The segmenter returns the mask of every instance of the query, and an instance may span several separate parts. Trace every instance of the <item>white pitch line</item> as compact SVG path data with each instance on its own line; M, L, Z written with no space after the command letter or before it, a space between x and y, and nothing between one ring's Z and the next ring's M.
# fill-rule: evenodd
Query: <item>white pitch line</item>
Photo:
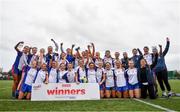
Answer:
M165 111L170 112L174 112L176 111L166 108L165 108L159 105L154 104L147 102L146 102L142 100L134 98L136 99L133 100L140 102L151 106Z
M11 99L0 99L0 101L6 101L11 102L11 101L15 102L24 101L30 101L28 100L23 100Z
M5 88L0 88L0 90L3 90L11 88L12 87L9 87Z

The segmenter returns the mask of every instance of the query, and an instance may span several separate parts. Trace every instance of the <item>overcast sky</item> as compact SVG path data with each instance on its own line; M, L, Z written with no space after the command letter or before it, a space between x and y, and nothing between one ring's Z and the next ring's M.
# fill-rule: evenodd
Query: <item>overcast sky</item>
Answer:
M60 42L64 42L65 48L70 46L74 43L84 48L91 42L94 42L96 46L96 50L103 52L107 49L111 50L113 55L116 50L120 52L122 57L122 51L127 51L130 57L132 56L131 51L132 48L143 48L143 46L147 46L151 47L160 44L165 45L165 38L170 36L171 44L169 52L166 57L166 62L169 70L173 70L177 69L180 70L180 32L180 0L0 0L0 12L1 16L0 29L0 67L3 67L4 71L9 70L14 62L16 55L14 48L15 44L19 41L24 41L26 45L35 46L39 48L44 47L45 49L48 45L52 45L49 39L53 38L60 43Z

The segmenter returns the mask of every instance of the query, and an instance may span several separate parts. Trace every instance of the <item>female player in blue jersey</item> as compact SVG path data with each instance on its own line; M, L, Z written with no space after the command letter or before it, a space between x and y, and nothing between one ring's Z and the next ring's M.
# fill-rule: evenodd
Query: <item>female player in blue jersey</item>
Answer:
M109 97L115 98L116 97L115 82L115 76L114 71L111 67L111 63L107 62L105 65L105 69L104 72L106 77L105 84L105 93L107 98L111 98Z
M38 72L35 78L34 83L43 83L48 84L49 78L48 80L48 75L47 64L45 63L44 62L41 66L40 70L38 70Z
M48 73L49 77L48 75L49 83L57 83L58 81L58 67L56 66L58 66L56 61L52 61L51 64L51 65L48 69Z
M104 84L106 77L104 73L103 63L102 59L101 61L98 61L97 65L98 63L97 67L98 66L96 70L96 75L97 83L99 84L100 88L100 97L103 98L104 98L105 94L104 93L105 85Z
M119 61L121 60L115 62L116 69L115 67L115 72L116 86L116 94L118 98L127 98L128 96L128 90L127 79L125 75L125 68L122 67L122 63Z
M32 66L26 65L24 69L24 74L22 76L21 81L20 83L21 87L18 98L20 101L23 97L24 98L25 93L27 93L26 95L26 99L29 100L30 100L31 96L31 94L32 84L34 80L37 73L37 61L33 61L32 60L31 65Z
M29 47L27 46L24 47L22 52L19 48L20 44L21 45L25 43L21 41L22 42L20 42L14 47L17 53L17 55L14 63L12 67L13 84L12 87L12 95L13 99L15 96L15 92L17 88L21 78L23 67L26 63L27 65L27 55L29 51Z
M138 79L138 70L139 69L135 68L134 61L133 60L129 60L129 61L128 63L129 67L126 71L126 76L128 81L128 85L129 93L130 98L140 98L141 97L140 92L140 85Z

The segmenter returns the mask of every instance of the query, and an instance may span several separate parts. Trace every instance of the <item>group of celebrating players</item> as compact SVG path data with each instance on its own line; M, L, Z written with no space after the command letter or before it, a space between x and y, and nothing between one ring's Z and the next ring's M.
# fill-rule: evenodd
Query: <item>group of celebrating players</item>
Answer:
M20 42L14 47L17 52L17 56L12 68L12 72L14 81L12 88L12 97L20 100L24 98L31 99L31 91L33 83L46 83L44 84L53 83L99 83L100 94L101 98L146 98L149 96L150 99L155 99L157 96L157 86L156 79L159 84L162 91L162 96L166 97L172 95L171 88L168 81L168 76L167 69L165 61L165 56L168 52L170 43L169 38L166 38L167 43L165 49L163 50L161 45L159 45L159 51L155 45L152 49L152 53L150 53L149 49L146 45L143 49L144 53L141 52L140 49L134 48L132 51L133 56L129 59L127 52L123 52L123 58L120 58L120 53L115 51L114 55L114 59L111 55L111 51L107 50L105 52L104 58L101 59L100 52L95 52L95 46L93 43L87 46L87 50L80 52L80 46L75 49L73 44L71 48L67 48L65 52L63 49L63 43L61 43L59 47L57 42L51 39L55 46L55 51L52 46L48 46L46 55L45 53L45 49L41 48L38 53L37 47L24 46L21 51L20 46L24 45L24 42ZM164 85L166 86L167 92L166 91ZM76 51L74 54L74 50Z

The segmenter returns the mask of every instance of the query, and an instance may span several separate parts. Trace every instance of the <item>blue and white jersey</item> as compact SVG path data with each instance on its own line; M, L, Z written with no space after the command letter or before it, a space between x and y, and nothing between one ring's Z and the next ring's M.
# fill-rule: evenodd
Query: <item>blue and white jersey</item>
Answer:
M86 78L86 70L80 67L78 67L76 68L76 72L78 75L78 79L80 79L80 80L84 78L85 76Z
M26 64L27 66L28 64L27 62L28 58L27 54L23 53L22 52L22 56L21 56L19 61L18 68L21 72L23 68Z
M106 74L106 79L105 83L106 87L114 87L115 86L114 73L114 72L111 68L110 70L104 70L105 76Z
M109 57L111 58L104 57L103 61L105 65L108 61L111 65L111 69L112 68L114 67L113 58Z
M37 74L37 76L35 82L36 83L43 83L45 81L46 77L46 75L49 73L47 71L39 70Z
M96 78L98 83L102 81L103 73L104 75L104 69L103 68L99 69L101 68L97 68L96 73Z
M63 62L67 67L67 65L69 62L66 58L65 60L59 59L58 61L58 65L62 64Z
M38 56L38 61L37 59L38 63L38 64L42 63L46 63L47 65L46 60L46 56L44 55L45 56L40 57L42 56ZM39 66L40 66L41 65L39 65Z
M30 86L32 86L32 84L35 78L37 73L37 69L29 67L30 66L26 66L25 70L24 83Z
M74 64L74 68L77 68L79 64L78 65L79 59L77 58L75 58Z
M152 54L148 53L150 54L147 54L143 56L145 60L146 60L148 65L152 65Z
M58 73L57 69L53 68L50 68L48 72L49 74L49 83L57 83L58 77Z
M99 67L99 63L102 62L102 59L94 59L95 66L98 67Z
M67 61L71 63L74 62L75 59L73 55L71 55L67 54L66 59L69 60Z
M69 83L74 83L75 81L75 70L74 69L70 71L67 71L67 78Z
M115 59L114 57L113 62L114 68L118 68L116 66L116 62L119 61L120 61L122 64L121 59Z
M60 56L56 53L48 54L47 52L46 57L46 62L48 66L50 62L50 60L54 61L58 61L59 57Z
M65 76L67 72L68 71L64 70L65 71L59 70L58 75L58 83L66 83L66 79L64 79L64 75Z
M96 76L96 70L94 69L87 69L87 75L88 83L97 83Z
M18 50L17 55L15 61L13 65L17 70L19 65L20 59L23 53L19 51Z
M31 64L33 60L34 61L38 61L38 57L39 56L35 55L30 54L29 56L28 54L28 62L27 60L28 64Z
M128 83L132 85L133 85L138 83L138 75L137 77L138 73L138 72L137 68L132 68L134 69L128 69L127 68L126 73L128 77Z
M84 64L86 67L87 68L89 68L89 63L94 62L92 58L90 57L89 56L89 60L86 58L84 58ZM88 64L87 62L88 60ZM85 64L86 64L87 65L85 65Z
M127 85L127 82L125 76L125 70L121 69L115 69L116 82L116 86L119 87L123 87Z

